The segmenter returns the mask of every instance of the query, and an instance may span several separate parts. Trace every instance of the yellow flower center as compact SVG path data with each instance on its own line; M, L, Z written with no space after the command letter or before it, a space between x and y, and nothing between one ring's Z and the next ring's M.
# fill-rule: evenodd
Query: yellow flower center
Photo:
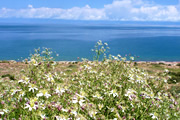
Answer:
M43 95L44 95L48 92L46 90L42 90Z

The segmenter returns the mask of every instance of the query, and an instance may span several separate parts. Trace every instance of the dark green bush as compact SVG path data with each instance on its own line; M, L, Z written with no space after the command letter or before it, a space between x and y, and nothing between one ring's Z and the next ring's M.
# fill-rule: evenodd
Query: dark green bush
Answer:
M180 72L169 72L169 74L172 78L171 77L168 81L168 83L176 83L180 82Z
M160 62L159 65L166 65L164 63Z
M7 77L11 80L15 80L15 79L14 75L7 74L0 76L3 78Z
M10 62L6 60L2 60L1 62L0 60L0 63L8 63Z
M177 63L176 66L180 66L180 63Z

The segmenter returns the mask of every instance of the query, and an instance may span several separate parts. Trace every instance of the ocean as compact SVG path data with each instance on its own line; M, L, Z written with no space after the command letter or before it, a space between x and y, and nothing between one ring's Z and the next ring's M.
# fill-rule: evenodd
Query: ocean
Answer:
M91 51L98 40L102 40L103 42L107 42L110 48L109 54L115 55L119 54L122 56L131 55L136 57L137 55L136 61L180 61L180 26L162 25L131 25L111 24L97 23L99 24L73 23L69 23L62 24L58 23L50 24L51 23L45 24L24 24L0 24L0 60L22 60L28 57L33 52L35 48L43 47L52 48L52 50L59 54L56 60L61 61L76 61L77 57L82 58L86 58L93 61L93 52Z

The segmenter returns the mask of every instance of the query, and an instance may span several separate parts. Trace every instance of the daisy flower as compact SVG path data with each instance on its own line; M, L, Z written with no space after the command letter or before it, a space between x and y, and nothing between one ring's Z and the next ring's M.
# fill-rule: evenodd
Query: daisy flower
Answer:
M102 99L102 97L97 91L96 93L93 97L100 99Z
M21 80L18 81L18 83L22 83L21 82L25 84L28 84L30 80L29 79L28 77L24 76L23 76Z
M65 90L65 89L61 87L57 87L56 91L55 89L56 93L57 93L61 95L62 95L63 92L64 94Z
M34 99L30 99L30 102L25 104L25 109L29 109L29 111L32 111L33 108L35 111L38 106L38 105L34 103L39 99L37 98L32 98Z
M47 77L47 81L52 82L54 82L54 79L51 73L49 73L45 76Z
M35 59L31 59L30 63L31 63L35 66L39 65L38 64L36 60Z
M81 107L83 104L83 102L86 100L81 99L77 100L79 99L75 97L74 99L73 97L72 103L79 103Z
M119 96L118 95L117 90L116 89L112 89L114 90L111 90L109 94L111 95L112 93L113 97Z
M2 110L6 113L8 113L9 110L8 109L4 109Z
M17 90L19 89L11 89L10 92L11 90L11 95L13 95L20 91L23 91L21 89Z
M2 111L0 111L0 115L3 115L5 113Z
M20 91L19 97L23 97L25 94L25 92L24 91Z
M90 117L94 118L95 120L96 118L96 114L98 113L94 110L91 110L89 113Z
M126 96L130 97L128 98L131 99L132 99L132 95L133 97L137 92L136 91L132 89L128 89L128 90L125 95Z
M39 89L35 86L37 85L31 84L29 86L29 91L32 91L34 93L35 90L37 90Z
M46 90L41 90L37 95L37 97L46 96L44 97L48 98L52 95L48 94L48 91Z
M99 111L100 110L103 108L103 104L98 104Z
M157 119L158 120L158 116L157 118L158 114L156 113L150 113L150 114L152 117L152 119Z

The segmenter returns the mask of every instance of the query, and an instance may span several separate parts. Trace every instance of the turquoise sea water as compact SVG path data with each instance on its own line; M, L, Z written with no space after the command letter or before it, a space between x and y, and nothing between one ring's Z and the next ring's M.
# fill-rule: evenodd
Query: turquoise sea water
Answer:
M136 60L143 61L180 61L180 27L176 26L156 26L130 25L108 24L69 24L64 24L0 24L0 60L14 60L23 59L28 57L30 53L33 53L34 48L42 47L46 47L51 48L59 54L59 57L55 60L66 60L70 61L73 60L77 60L77 57L84 58L93 59L91 50L94 46L97 41L101 40L108 43L110 48L110 53L114 55L121 54L122 56L131 54L132 55L140 57Z

